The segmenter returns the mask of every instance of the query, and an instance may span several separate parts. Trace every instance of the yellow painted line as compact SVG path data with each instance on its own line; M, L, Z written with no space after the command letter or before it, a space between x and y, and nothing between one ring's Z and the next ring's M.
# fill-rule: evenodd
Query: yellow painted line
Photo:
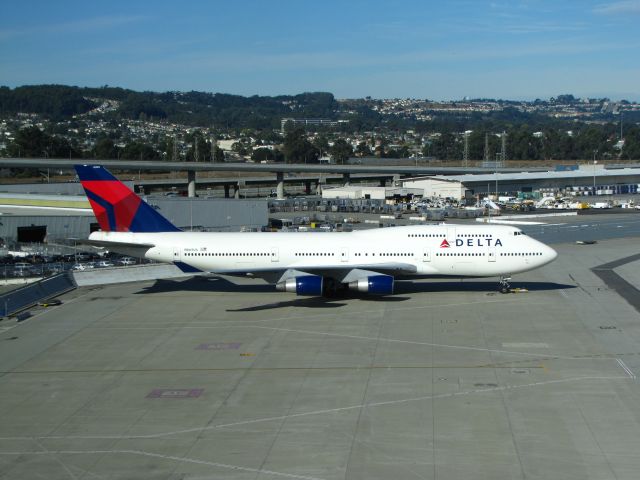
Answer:
M75 208L90 209L90 205L88 201L75 200L33 199L19 198L21 199L11 198L0 198L0 202L4 205L26 206L41 207Z

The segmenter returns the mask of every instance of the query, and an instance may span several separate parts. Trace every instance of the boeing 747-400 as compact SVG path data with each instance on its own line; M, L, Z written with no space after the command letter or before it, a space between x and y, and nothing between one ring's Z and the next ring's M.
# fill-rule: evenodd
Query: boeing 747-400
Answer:
M347 232L240 232L236 233L190 232L180 230L101 166L77 165L76 170L102 230L91 233L86 243L128 255L174 264L185 272L251 276L262 278L276 285L278 290L304 295L329 295L343 289L381 295L393 294L395 278L443 276L464 277L500 277L500 291L509 292L509 281L511 275L543 267L558 256L552 248L524 234L519 228L499 225L457 225L445 224L395 227Z

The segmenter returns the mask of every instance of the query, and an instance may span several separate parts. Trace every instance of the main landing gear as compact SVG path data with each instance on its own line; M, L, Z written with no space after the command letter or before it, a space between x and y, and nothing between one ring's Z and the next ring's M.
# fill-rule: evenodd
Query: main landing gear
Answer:
M323 277L323 296L330 298L333 298L341 296L347 293L348 289L348 284L341 283L330 277Z
M510 278L512 277L502 276L501 275L499 285L499 289L500 293L507 294L505 293L510 293L511 289L510 283L508 282L512 279Z

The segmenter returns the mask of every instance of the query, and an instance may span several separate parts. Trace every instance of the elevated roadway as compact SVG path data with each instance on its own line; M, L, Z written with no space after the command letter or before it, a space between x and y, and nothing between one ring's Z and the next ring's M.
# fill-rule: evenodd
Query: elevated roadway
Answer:
M325 164L226 163L144 161L124 160L92 160L70 159L30 158L5 158L0 160L0 168L36 168L71 169L77 163L98 163L111 170L156 171L187 171L188 196L195 196L196 184L196 172L235 172L244 174L257 172L276 174L276 180L278 198L284 198L285 173L314 174L324 175L335 174L342 175L344 184L348 184L355 175L371 174L380 175L387 175L397 178L401 176L419 176L493 173L497 171L503 173L515 173L523 170L515 168L457 167L442 166L436 167L420 165L410 166L378 165L347 165ZM544 171L545 168L528 168L527 171Z
M334 174L324 175L294 174L284 174L280 176L274 175L231 177L198 177L197 182L198 188L217 187L224 187L225 197L230 197L233 189L233 195L238 198L240 188L252 186L287 184L292 185L305 185L305 194L320 194L324 185L333 184L346 184L343 176ZM147 193L159 189L173 188L188 189L189 180L185 178L168 178L164 179L133 179L133 184L137 191ZM381 186L386 186L388 182L400 176L388 174L354 174L349 177L348 182L367 182L376 181Z

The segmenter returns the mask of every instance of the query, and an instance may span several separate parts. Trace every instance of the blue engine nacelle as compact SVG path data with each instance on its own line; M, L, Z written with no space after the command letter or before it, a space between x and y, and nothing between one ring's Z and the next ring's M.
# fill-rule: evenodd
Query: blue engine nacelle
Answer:
M323 292L323 277L315 275L305 275L288 279L282 282L279 282L276 286L276 290L292 293L299 295L320 296Z
M387 275L376 275L360 279L356 281L349 283L349 287L360 292L378 295L392 295L394 286L394 277Z

